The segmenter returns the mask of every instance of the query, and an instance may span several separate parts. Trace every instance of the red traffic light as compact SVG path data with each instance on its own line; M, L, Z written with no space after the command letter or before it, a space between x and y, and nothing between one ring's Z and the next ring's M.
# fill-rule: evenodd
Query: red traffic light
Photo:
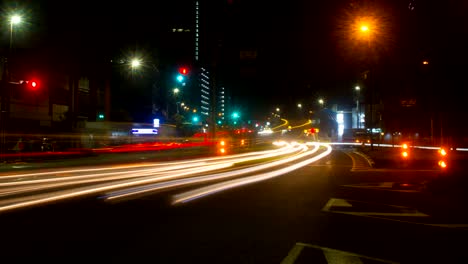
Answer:
M188 73L188 69L186 67L183 67L179 68L179 73L183 75L189 74Z
M29 80L24 82L29 90L35 91L35 90L39 89L40 86L38 81L36 80Z

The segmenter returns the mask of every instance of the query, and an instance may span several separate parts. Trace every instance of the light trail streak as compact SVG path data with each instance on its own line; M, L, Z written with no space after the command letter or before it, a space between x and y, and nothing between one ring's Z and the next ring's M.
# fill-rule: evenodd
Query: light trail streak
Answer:
M303 152L294 156L268 163L237 170L213 174L194 178L190 178L177 180L170 182L158 183L151 185L147 185L129 189L116 191L105 195L105 200L111 200L120 198L124 198L129 196L138 195L147 192L152 192L166 188L205 182L209 181L225 179L225 178L236 177L246 174L255 172L271 168L291 162L292 162L310 155L314 154L319 148L320 144L314 144L314 149L307 151L307 147L303 144L302 147L305 152ZM301 146L297 142L296 145Z
M283 123L273 128L270 129L273 130L274 130L279 128L283 126L285 126L289 124L289 121L285 119L280 119L284 122Z
M140 180L134 181L130 181L116 184L116 183L103 184L98 186L88 187L84 187L71 190L58 191L53 193L46 193L38 195L36 194L37 198L31 197L22 197L14 199L0 201L3 203L9 202L8 204L0 206L0 212L30 206L42 204L76 197L104 192L119 188L131 187L136 185L153 183L155 179L151 178L149 179ZM191 174L200 173L205 171L208 169L205 167L198 169L192 169ZM230 164L220 164L211 166L216 167L211 169L221 169L230 166ZM180 172L176 177L183 175Z
M141 185L152 184L163 181L167 181L173 184L166 184L167 187L175 186L174 179L193 175L206 173L213 170L225 169L233 166L234 163L249 160L261 159L294 153L304 151L305 147L298 144L290 144L278 143L275 145L284 146L278 149L222 157L199 159L196 161L205 160L211 160L213 164L205 164L204 162L194 163L193 161L175 162L169 164L183 164L188 166L174 165L165 168L162 172L160 167L141 169L140 170L109 172L76 176L67 176L59 178L45 179L29 181L25 181L28 185L20 189L12 187L25 186L23 181L3 183L3 192L2 196L7 198L0 201L0 212L19 208L27 206L31 206L80 196L101 193L123 188L129 188ZM102 182L103 181L113 181L115 182L102 183L89 186L75 186L79 184ZM124 169L128 166L121 166L116 167L105 168L110 170L120 169ZM83 171L102 171L104 168L99 168L97 169L89 169ZM56 190L71 185L75 185L66 190ZM65 170L68 172L84 172L81 170ZM49 188L49 191L41 193L36 192ZM30 192L26 195L21 197L15 197L20 194ZM29 176L35 176L39 174L22 174ZM62 178L68 182L57 182L58 179L62 181ZM53 174L59 172L46 172L46 174ZM129 166L129 168L138 167L135 165ZM200 165L194 168L194 164ZM15 196L8 198L8 195ZM60 173L64 173L63 169Z
M358 146L362 146L363 144L363 143L345 142L331 142L327 144L334 145L341 145ZM404 145L397 144L391 145L393 144L386 144L374 143L374 146L377 147L391 147L400 148ZM431 150L437 150L441 148L442 147L430 146L412 146L412 148L426 149ZM453 150L460 151L468 151L468 148L456 148ZM369 143L366 143L363 145L368 146L372 145Z
M211 171L210 167L204 163L197 163L197 166L191 166L187 168L186 166L172 166L169 168L164 168L167 170L162 170L158 168L152 169L137 170L120 172L115 172L95 174L80 176L74 176L39 180L15 182L0 183L0 186L7 187L16 187L11 192L11 188L0 190L0 195L3 196L15 194L20 194L21 192L36 191L82 184L95 183L107 181L113 181L132 178L139 178L147 176L151 176L155 181L155 182L165 180L174 179L178 178L173 173L175 168L178 168L179 177L185 177L190 176L194 168L198 167L205 166L205 172ZM231 166L235 163L239 163L245 161L250 161L278 156L292 153L298 150L288 147L274 153L269 153L253 158L245 158L229 159L230 163L227 164L227 168ZM33 185L31 184L37 185L33 188L29 187L18 189L17 186L24 185ZM221 162L217 161L211 165L226 164L226 162ZM161 175L160 176L156 178L157 175Z
M269 153L274 153L284 151L292 148L292 146L286 145L285 147L278 149L269 150L253 152L225 156L205 158L193 159L189 161L168 162L164 163L157 162L153 163L145 164L134 164L115 166L111 166L96 168L79 169L67 170L61 170L42 172L27 173L11 175L1 175L0 180L6 180L11 179L32 177L45 176L55 176L59 174L82 173L98 171L113 170L120 170L133 168L146 167L159 166L161 167L166 166L186 164L188 166L202 162L207 162L221 160L228 160L235 159L241 157L247 157L266 154ZM277 145L280 146L285 146L283 145Z
M294 129L306 126L312 123L311 119L310 121L309 119L306 123L299 125L291 127L291 129Z
M237 187L244 185L266 180L277 177L295 170L321 159L330 154L332 150L331 146L327 146L327 151L309 159L299 162L287 167L277 170L257 175L244 178L236 179L211 185L186 192L179 194L174 196L173 204L189 202L190 201L209 195L229 189Z

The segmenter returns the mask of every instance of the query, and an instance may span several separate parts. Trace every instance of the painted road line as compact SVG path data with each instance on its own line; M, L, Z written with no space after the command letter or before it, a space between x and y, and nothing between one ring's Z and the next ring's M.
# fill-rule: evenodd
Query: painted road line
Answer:
M363 263L359 257L352 255L347 254L340 252L324 251L323 254L324 254L326 259L329 264L363 264Z
M370 190L389 191L396 192L413 193L417 193L421 192L420 190L416 189L410 189L411 187L408 183L408 189L404 189L402 188L398 189L394 187L396 183L394 182L381 182L379 183L368 183L360 184L342 185L339 187L352 188L357 188ZM405 187L407 186L403 186L401 187ZM413 187L417 187L419 186L415 186Z
M289 252L287 256L282 260L281 264L293 264L299 256L304 247L305 246L298 244L300 243L296 243L293 247Z
M402 169L384 168L375 169L377 168L371 168L366 171L367 172L432 172L432 173L436 172L440 172L440 170L436 169Z
M357 151L352 152L354 153L361 156L362 157L367 161L370 167L374 167L373 166L375 163L371 158L364 154Z
M364 260L376 261L377 262L393 264L397 264L398 262L391 261L383 259L367 256L351 252L339 250L321 246L309 244L301 243L300 242L296 244L302 245L305 248L310 248L322 250L325 254L326 251L328 255L331 256L334 254L340 256L344 256L356 258L359 258L359 261ZM354 263L356 262L327 262L330 263L341 263L345 264L350 263ZM344 260L346 259L342 258L340 259ZM339 259L338 256L337 259ZM328 261L328 257L327 260Z
M384 204L370 203L359 201L331 198L322 209L322 211L328 213L341 214L364 217L409 224L423 225L428 226L444 228L450 228L468 230L468 223L440 223L420 222L391 218L394 217L401 217L405 218L410 217L415 217L421 219L429 219L430 215L425 214L413 208L402 206ZM373 206L382 208L379 210L374 210L372 211L359 209L356 205L360 204L369 207Z
M398 262L391 261L387 260L363 255L346 251L339 250L326 247L298 242L293 247L288 254L283 260L280 264L293 264L297 261L301 263L317 263L340 264L358 264L367 263L370 261L378 263L397 264ZM316 254L307 254L312 250Z
M367 164L361 161L361 162L358 161L355 156L356 154L352 153L354 152L343 151L343 153L344 153L350 157L352 161L352 166L351 171L366 171L372 168Z
M413 208L402 206L382 204L365 202L361 201L349 200L335 198L331 198L327 203L321 210L325 212L346 214L360 216L371 216L404 217L428 217L429 215L423 213Z

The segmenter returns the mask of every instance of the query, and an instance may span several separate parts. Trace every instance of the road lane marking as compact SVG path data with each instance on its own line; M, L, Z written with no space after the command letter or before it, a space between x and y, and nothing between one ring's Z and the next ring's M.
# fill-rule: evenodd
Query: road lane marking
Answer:
M431 216L417 210L413 208L402 206L384 204L370 203L359 201L347 200L343 199L331 198L325 205L322 209L323 212L329 213L350 215L389 221L411 224L421 225L444 228L452 228L459 229L468 230L468 224L464 223L452 223L454 224L440 223L418 222L413 221L390 218L391 217L417 217L421 219L424 218L429 219L427 218ZM362 203L376 206L380 206L383 208L387 207L389 209L400 210L400 212L396 212L360 211L357 210L351 211L352 206L353 202L356 203ZM332 207L340 207L342 210L336 210Z
M354 170L357 172L361 172L359 171L366 172L440 172L440 170L436 169L402 169L384 168L378 168L380 169L374 168L369 168L369 169L364 171L362 170Z
M378 183L368 183L360 184L342 185L339 187L352 188L356 188L365 189L369 190L369 189L373 190L386 191L398 192L411 193L420 193L421 191L417 189L410 189L411 186L408 186L408 189L400 188L402 189L396 189L394 188L395 182L382 182Z
M289 252L287 256L282 260L281 264L294 264L296 260L300 257L303 252L308 249L311 250L317 250L321 252L325 258L328 264L359 264L366 263L370 261L381 263L392 264L397 264L400 262L396 262L378 258L363 255L346 251L339 250L321 246L297 242ZM318 259L308 259L300 262L304 264L306 260L309 263L317 263Z
M370 157L360 152L356 151L352 152L364 158L367 162L370 167L374 167L373 166L375 163Z
M383 259L367 256L351 252L334 249L326 247L298 242L297 244L301 245L306 248L310 248L322 250L325 254L326 251L329 255L335 254L351 256L356 258L368 260L385 263L392 264L398 264L398 262L391 261ZM335 262L338 263L350 263L348 262ZM332 262L327 262L330 263L334 263Z
M359 257L353 255L349 255L342 252L323 251L323 255L324 254L326 259L329 264L363 264L363 263Z
M300 243L296 243L293 247L289 252L287 256L286 256L281 263L282 264L294 264L294 263L299 256L302 251L304 247L305 246L298 244Z
M355 171L367 171L371 169L372 169L372 163L371 163L363 156L358 153L358 152L343 151L343 153L344 153L351 158L352 162L352 167L350 171L354 172ZM367 161L365 162L363 162L358 160L355 155L360 155L360 157L361 157Z
M428 217L429 215L420 212L413 208L401 206L382 204L375 203L371 203L359 201L348 200L335 198L331 198L327 203L321 210L325 212L347 214L351 215L364 216L387 216L422 217ZM382 209L379 211L371 211L365 207L374 206L379 207L376 209ZM365 209L363 210L359 210L359 205ZM350 208L354 209L353 211L347 210L342 210L345 209L350 209ZM341 210L337 209L333 209L333 207L341 208ZM390 210L397 211L395 212L387 212Z

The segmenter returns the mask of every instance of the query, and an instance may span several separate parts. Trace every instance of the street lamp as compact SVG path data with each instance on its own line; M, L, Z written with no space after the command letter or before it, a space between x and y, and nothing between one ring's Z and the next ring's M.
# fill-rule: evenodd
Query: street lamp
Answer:
M280 108L276 108L276 112L280 112Z
M13 40L13 25L19 24L20 23L22 19L21 16L17 15L13 15L10 19L10 51L11 51Z
M324 100L323 99L319 99L318 102L322 107L324 104Z
M141 60L137 59L133 59L131 62L131 67L132 69L136 69L140 67L141 65Z
M174 95L177 95L180 91L180 89L178 88L174 88L173 91Z
M301 109L302 108L302 104L300 102L299 104L298 102L297 107Z

